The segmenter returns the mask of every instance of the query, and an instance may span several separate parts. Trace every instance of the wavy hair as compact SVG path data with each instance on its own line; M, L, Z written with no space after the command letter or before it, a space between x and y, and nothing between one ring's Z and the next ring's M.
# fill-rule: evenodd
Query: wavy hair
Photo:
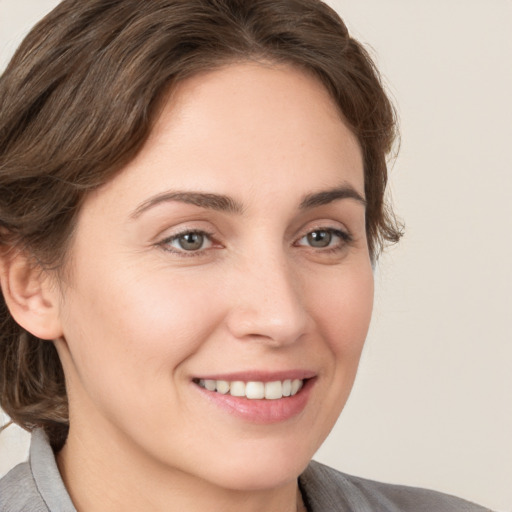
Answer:
M398 241L402 232L385 200L388 156L396 136L396 120L393 108L385 92L374 64L363 46L351 37L343 21L331 8L317 0L64 0L29 32L0 78L0 251L18 248L30 254L44 268L59 269L63 264L82 200L89 192L109 181L140 150L152 129L163 101L177 83L195 74L234 62L250 60L290 64L313 74L323 83L359 142L364 160L367 235L370 255L374 263L384 244ZM63 371L53 343L38 339L19 326L10 315L4 300L0 298L0 404L13 421L29 431L37 425L44 428L57 451L66 439L68 428L68 405Z

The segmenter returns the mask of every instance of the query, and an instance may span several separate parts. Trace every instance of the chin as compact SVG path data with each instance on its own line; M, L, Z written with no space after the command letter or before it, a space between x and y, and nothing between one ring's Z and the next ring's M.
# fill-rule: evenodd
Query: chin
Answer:
M204 461L203 470L203 478L220 487L240 491L261 491L284 486L295 481L308 465L318 446L308 446L307 442L299 442L295 439L267 441L261 439L257 441L240 439L233 448L233 450L228 450L215 461Z
M245 460L240 463L228 463L224 465L222 469L216 471L216 474L208 478L211 482L220 487L236 491L263 491L282 487L295 481L304 470L311 459L301 460L291 460L287 457L274 454L267 456L257 457L256 460Z

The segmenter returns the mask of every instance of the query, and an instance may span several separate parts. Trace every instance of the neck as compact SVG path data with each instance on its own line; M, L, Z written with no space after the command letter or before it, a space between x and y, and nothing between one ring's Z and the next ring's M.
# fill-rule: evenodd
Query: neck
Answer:
M85 432L70 428L69 436L64 447L57 456L57 463L66 487L77 510L84 512L138 511L143 510L150 512L197 512L206 510L214 512L295 512L304 510L297 482L293 480L275 488L267 489L228 489L189 474L156 462L152 463L134 448L129 446L120 436L96 435L89 437ZM104 443L101 439L108 439L108 443Z

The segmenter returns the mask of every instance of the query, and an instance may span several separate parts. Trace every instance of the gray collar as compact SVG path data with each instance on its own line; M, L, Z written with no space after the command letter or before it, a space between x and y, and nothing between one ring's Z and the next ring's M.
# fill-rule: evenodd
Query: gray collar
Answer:
M77 512L66 489L63 482L56 463L55 456L52 450L45 433L42 429L37 429L32 432L29 461L34 480L39 492L46 505L51 512Z

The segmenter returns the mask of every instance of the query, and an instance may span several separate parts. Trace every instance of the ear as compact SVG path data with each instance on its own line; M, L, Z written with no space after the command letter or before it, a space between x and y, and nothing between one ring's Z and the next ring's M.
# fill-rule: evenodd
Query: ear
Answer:
M0 284L6 304L14 320L23 328L38 338L48 340L54 340L62 335L59 311L60 297L56 284L52 282L48 273L46 272L30 258L21 252L12 249L0 254Z

